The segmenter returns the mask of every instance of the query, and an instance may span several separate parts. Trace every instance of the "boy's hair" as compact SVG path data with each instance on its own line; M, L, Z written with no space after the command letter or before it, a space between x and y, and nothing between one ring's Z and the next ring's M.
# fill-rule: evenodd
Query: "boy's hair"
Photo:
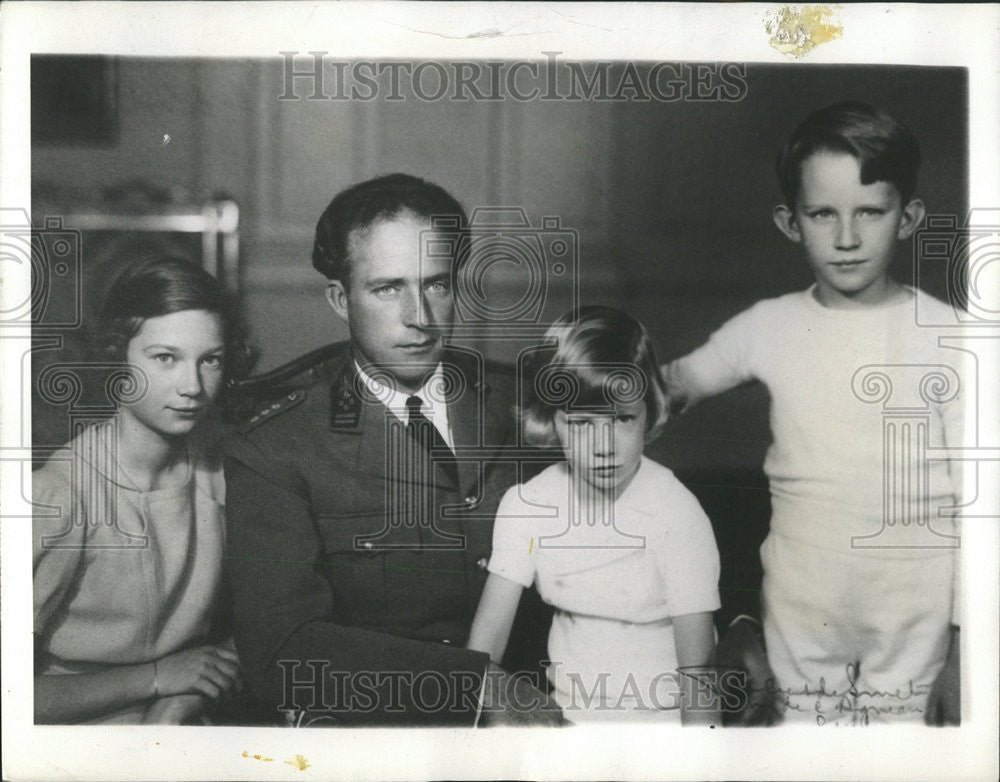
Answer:
M668 417L666 387L660 372L652 341L643 325L625 312L605 306L584 306L561 317L546 331L544 348L537 351L528 365L524 407L519 411L525 442L544 445L558 445L553 420L558 410L612 410L616 404L644 401L647 409L646 442L651 441L660 433Z
M459 246L467 235L467 217L465 211L455 198L438 185L408 174L396 173L359 183L343 191L334 197L318 220L312 254L312 265L330 280L337 280L347 286L350 275L349 239L353 231L367 228L378 220L390 219L407 212L423 218L446 218L454 231L453 253L456 261L459 256Z
M851 101L830 105L811 114L798 126L780 150L777 160L777 174L787 207L794 208L801 182L801 167L809 157L819 152L848 153L860 162L862 185L884 180L896 186L904 205L910 201L915 190L920 158L919 146L911 131L886 112L864 103Z
M187 310L202 310L218 315L223 326L225 344L224 379L243 376L251 369L255 355L246 343L246 329L237 309L214 277L198 265L184 258L164 253L140 257L125 267L112 282L105 297L92 337L92 352L100 359L125 363L129 342L138 334L145 320Z

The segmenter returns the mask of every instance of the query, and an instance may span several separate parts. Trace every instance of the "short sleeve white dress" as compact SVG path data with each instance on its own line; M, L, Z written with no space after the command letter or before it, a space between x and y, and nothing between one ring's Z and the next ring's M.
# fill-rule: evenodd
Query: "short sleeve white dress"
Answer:
M535 478L508 490L498 508L489 571L527 587L535 583L542 598L557 609L548 640L549 675L557 701L570 721L656 720L679 721L679 688L672 616L718 610L719 557L709 520L692 494L664 467L644 457L635 477L598 524L577 521L570 473L566 462L551 466Z

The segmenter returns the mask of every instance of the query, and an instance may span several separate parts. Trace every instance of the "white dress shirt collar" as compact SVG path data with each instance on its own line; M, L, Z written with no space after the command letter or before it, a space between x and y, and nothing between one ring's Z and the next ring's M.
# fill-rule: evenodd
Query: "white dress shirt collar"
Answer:
M431 421L448 446L454 451L454 445L450 430L446 401L440 398L440 392L431 390L444 388L443 370L439 363L416 394L422 399L421 412ZM372 395L379 400L404 424L408 422L408 412L405 404L411 395L386 385L367 374L355 359L355 366L363 383Z

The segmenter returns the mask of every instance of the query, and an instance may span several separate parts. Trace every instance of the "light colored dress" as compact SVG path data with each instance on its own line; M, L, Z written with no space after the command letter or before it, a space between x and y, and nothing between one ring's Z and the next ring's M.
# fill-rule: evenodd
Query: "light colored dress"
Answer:
M221 465L195 437L189 438L189 471L183 485L152 491L138 491L116 464L112 424L108 422L87 428L33 475L33 571L36 674L75 674L99 671L113 665L143 664L206 643L222 591L222 561L225 540L224 487ZM89 721L94 722L138 723L151 703L141 703Z
M489 571L527 587L535 583L542 598L557 609L548 640L549 674L556 700L570 721L679 721L679 689L672 617L719 609L719 558L710 523L694 496L666 468L644 457L632 482L613 503L613 516L591 524L573 511L571 477L566 463L555 464L528 482L509 489L498 508Z

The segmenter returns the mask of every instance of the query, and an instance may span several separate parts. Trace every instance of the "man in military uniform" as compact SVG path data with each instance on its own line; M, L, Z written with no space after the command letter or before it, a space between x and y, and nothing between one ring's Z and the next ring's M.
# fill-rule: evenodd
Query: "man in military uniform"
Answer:
M454 261L468 235L463 208L438 185L397 173L356 185L335 197L318 222L312 264L328 278L327 300L350 328L350 342L328 350L326 360L312 370L313 383L273 401L242 425L226 446L228 540L234 599L236 645L250 686L265 703L292 716L300 724L473 724L481 720L557 722L544 694L490 666L488 656L463 648L485 579L495 511L504 490L518 480L516 462L500 459L499 450L514 443L513 377L494 370L480 355L447 345L454 316ZM439 251L425 252L430 241Z

